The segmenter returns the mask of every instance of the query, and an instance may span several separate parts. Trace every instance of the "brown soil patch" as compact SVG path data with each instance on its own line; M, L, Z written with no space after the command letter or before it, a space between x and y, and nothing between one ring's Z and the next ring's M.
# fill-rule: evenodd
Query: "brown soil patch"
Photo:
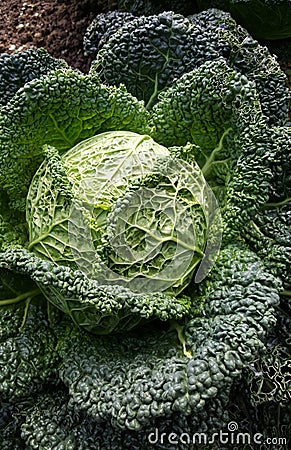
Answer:
M21 50L33 45L37 47L45 47L53 56L63 58L71 65L84 71L88 70L89 64L88 57L84 56L82 49L83 36L86 29L98 12L94 6L98 3L91 0L41 0L37 1L33 0L2 0L0 8L0 53L10 53Z

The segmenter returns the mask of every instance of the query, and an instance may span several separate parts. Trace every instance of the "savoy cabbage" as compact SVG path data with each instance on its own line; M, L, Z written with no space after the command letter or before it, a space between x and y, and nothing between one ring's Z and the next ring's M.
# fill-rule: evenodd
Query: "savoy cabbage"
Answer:
M285 79L273 57L234 22L228 14L211 10L187 19L171 12L135 19L106 35L96 62L102 61L101 82L93 67L89 76L57 63L50 71L41 68L48 61L45 53L22 52L11 64L11 79L16 66L24 69L18 91L13 87L0 113L0 427L2 447L18 449L172 449L171 443L150 443L155 433L210 433L222 430L230 419L239 422L240 428L262 433L265 438L275 431L287 438L290 413L287 371L290 357L290 142L290 127L285 126L287 93ZM144 67L156 75L146 85L140 77L129 83L131 67L141 62L141 55L153 56L148 47L130 39L137 33L144 45L148 36L157 36L156 48L163 44L165 52L158 54L157 64L167 61L158 85L159 73L143 58ZM118 44L132 64L108 81L104 61L113 53ZM41 59L33 78L26 72L26 61ZM197 64L189 64L194 38ZM178 443L176 449L193 450L191 443ZM176 61L171 53L181 36ZM171 30L173 41L163 38ZM144 96L152 100L145 108ZM112 75L117 67L111 62Z
M291 37L291 30L290 26L291 18L291 6L289 0L197 0L197 6L201 9L214 8L219 8L225 11L229 11L234 18L249 31L252 35L258 39L269 39L271 40L289 38Z
M104 82L114 85L124 84L130 92L138 98L144 100L147 109L151 109L158 99L158 94L175 83L183 75L197 68L204 63L223 58L228 66L255 82L263 112L268 118L271 125L285 123L287 119L289 92L286 86L286 77L282 72L276 58L270 54L267 48L261 45L243 28L238 25L229 13L215 9L209 9L200 13L186 17L171 11L164 11L157 15L147 16L138 16L132 19L123 13L117 18L110 13L95 21L91 26L86 39L86 48L99 48L96 58L92 63L90 73L99 75Z

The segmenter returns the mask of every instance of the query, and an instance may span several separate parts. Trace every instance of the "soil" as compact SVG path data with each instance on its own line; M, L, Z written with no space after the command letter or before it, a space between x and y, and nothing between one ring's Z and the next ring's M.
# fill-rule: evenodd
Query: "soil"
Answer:
M65 59L71 66L87 72L89 67L90 61L84 55L82 49L83 36L86 29L93 19L99 12L96 7L97 1L87 0L29 0L2 0L0 8L0 53L11 53L16 51L23 50L31 46L39 47L43 47L54 56Z

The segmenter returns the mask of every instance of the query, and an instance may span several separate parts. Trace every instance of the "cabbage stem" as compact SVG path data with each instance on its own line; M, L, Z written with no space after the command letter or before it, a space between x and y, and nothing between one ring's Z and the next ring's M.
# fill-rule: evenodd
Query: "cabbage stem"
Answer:
M37 288L36 289L26 292L15 297L10 299L0 300L0 306L3 306L18 303L25 300L31 299L41 293L41 289Z

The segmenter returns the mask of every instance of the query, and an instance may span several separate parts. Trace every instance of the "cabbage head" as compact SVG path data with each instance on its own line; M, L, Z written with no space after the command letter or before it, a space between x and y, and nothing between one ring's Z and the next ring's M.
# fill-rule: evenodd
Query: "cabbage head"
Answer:
M168 291L177 294L187 286L195 270L198 278L204 277L211 264L211 260L219 242L219 215L214 197L203 176L199 167L174 158L168 149L156 143L151 137L126 131L114 131L100 134L81 142L61 156L52 146L45 149L46 158L33 178L27 198L27 219L29 230L29 250L43 259L79 270L89 278L96 280L103 285L121 285L136 293Z

